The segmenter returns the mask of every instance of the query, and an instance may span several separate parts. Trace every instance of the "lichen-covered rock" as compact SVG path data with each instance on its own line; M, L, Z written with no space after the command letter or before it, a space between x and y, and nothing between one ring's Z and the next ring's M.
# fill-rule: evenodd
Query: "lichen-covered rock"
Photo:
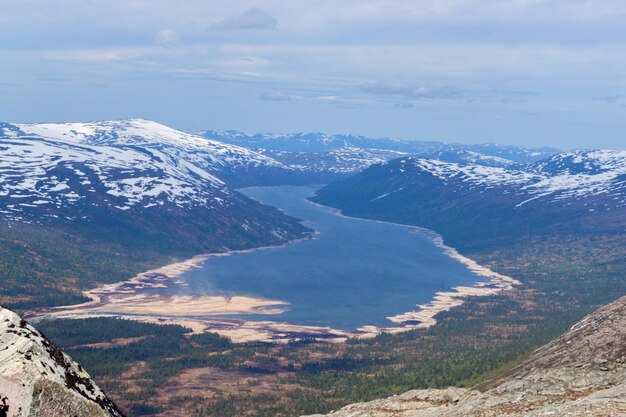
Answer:
M562 336L537 350L524 362L500 376L470 389L449 388L444 390L415 390L393 397L347 406L328 415L335 417L453 417L478 416L482 417L597 416L615 417L626 416L626 297L622 297L583 319Z
M0 417L59 417L63 416L84 417L122 417L123 415L115 405L93 381L83 368L55 346L33 327L10 310L0 307Z

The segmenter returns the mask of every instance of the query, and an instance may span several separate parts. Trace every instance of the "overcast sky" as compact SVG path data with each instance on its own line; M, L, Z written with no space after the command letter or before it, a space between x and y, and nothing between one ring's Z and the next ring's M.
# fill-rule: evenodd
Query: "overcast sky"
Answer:
M288 132L317 131L452 142L475 143L489 142L541 146L626 149L626 0L314 0L253 1L85 0L0 0L0 120L13 122L76 121L144 117L182 129L234 129L249 132Z

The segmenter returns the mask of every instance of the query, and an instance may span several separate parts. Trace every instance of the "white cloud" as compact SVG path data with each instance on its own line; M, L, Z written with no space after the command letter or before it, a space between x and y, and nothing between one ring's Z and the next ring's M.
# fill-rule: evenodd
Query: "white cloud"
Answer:
M155 42L159 44L166 45L170 45L178 43L181 39L180 35L177 31L170 29L164 29L157 32L155 36Z
M455 99L460 97L463 93L463 89L458 87L450 86L437 87L427 86L416 87L399 83L375 82L369 82L363 84L361 87L364 92L379 95L402 95L409 99Z
M270 30L275 29L278 23L277 19L264 11L254 7L238 15L229 17L221 21L212 24L208 27L213 30L225 31L238 30L249 30L253 29L258 30Z
M103 48L101 49L62 50L54 51L46 51L41 54L43 58L49 60L64 61L87 62L102 63L118 61L123 61L141 58L146 55L147 50L140 48L117 48L113 49L109 48Z
M617 94L607 94L603 95L598 95L594 96L593 100L595 101L599 101L611 104L613 104L617 102L622 98L621 95Z
M261 100L274 101L291 101L292 97L288 94L284 92L280 91L275 91L271 92L261 93L260 98Z
M373 103L369 100L367 100L356 98L350 98L342 97L335 95L326 95L322 96L318 96L313 98L314 102L315 101L330 103L334 103L355 104L364 104Z

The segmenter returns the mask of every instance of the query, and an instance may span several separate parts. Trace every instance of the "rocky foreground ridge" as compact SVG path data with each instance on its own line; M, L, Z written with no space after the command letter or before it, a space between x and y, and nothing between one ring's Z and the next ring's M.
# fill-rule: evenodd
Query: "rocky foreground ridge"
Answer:
M123 415L116 406L92 380L83 368L49 341L43 335L12 311L0 307L0 417L57 417L61 416L84 417L122 417Z
M479 416L483 417L512 416L626 416L626 297L622 297L581 320L566 333L533 353L527 360L499 377L469 389L459 388L416 390L388 398L347 406L328 415L334 417L437 417Z

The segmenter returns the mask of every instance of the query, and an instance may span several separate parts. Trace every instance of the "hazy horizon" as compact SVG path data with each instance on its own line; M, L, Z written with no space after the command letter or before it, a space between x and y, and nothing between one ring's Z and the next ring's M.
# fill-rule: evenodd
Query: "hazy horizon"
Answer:
M229 2L191 0L180 4L170 0L100 1L65 0L0 3L0 120L10 122L61 122L120 119L140 117L185 130L219 129L249 132L319 132L467 144L492 143L533 147L626 149L626 24L626 3L615 0L495 1L448 0L440 1L366 0L281 2L277 0Z

